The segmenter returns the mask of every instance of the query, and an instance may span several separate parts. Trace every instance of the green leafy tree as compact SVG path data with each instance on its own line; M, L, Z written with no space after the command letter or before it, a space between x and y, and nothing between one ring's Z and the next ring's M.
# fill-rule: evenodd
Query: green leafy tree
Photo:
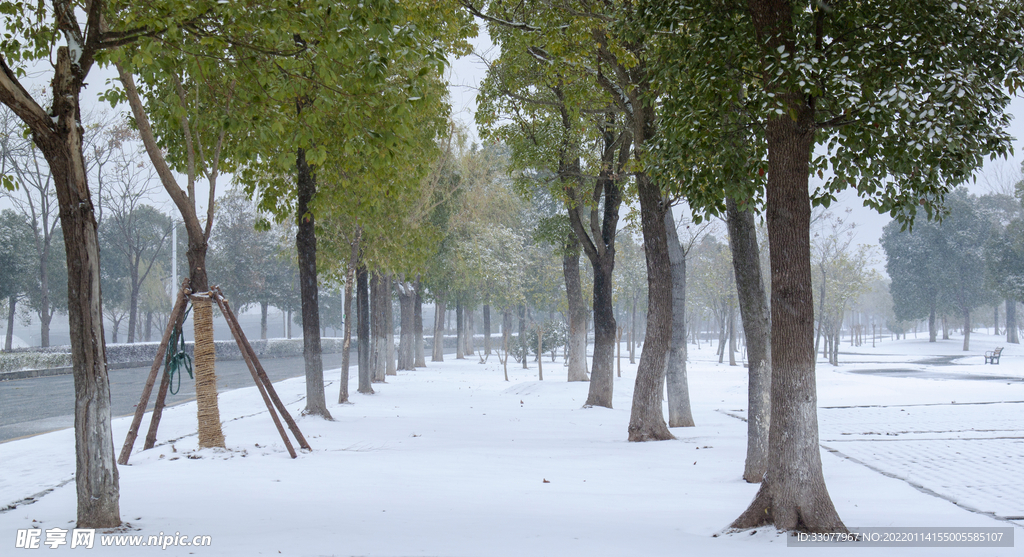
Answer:
M7 311L6 334L4 349L8 351L12 350L13 332L18 302L27 296L32 287L32 277L36 262L34 260L34 234L29 220L23 215L11 209L5 209L0 214L0 300L6 302Z
M931 216L951 189L970 176L986 156L1007 153L1007 93L1021 86L1022 10L1018 1L995 1L966 5L936 1L908 3L866 2L857 3L779 2L765 0L737 4L666 2L643 2L638 9L659 50L658 83L675 84L662 99L663 146L670 151L656 158L661 170L678 177L691 205L718 212L725 197L754 202L763 184L772 269L772 405L769 471L757 497L733 526L741 528L772 524L784 530L841 531L844 527L827 494L821 470L815 415L812 287L809 237L812 200L827 204L838 191L854 186L868 205L909 223L920 210ZM810 188L810 175L832 171L820 187ZM744 140L750 149L720 149Z

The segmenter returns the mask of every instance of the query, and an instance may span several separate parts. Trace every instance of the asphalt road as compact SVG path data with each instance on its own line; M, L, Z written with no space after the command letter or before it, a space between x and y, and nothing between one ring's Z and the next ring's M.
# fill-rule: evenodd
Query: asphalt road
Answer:
M0 382L0 443L24 437L74 426L74 388L72 375L63 375L4 381ZM117 417L133 414L142 392L150 366L109 371L111 390L112 416ZM216 363L219 392L253 386L253 380L243 360L231 361L221 360ZM303 357L291 357L260 360L272 382L304 375ZM194 381L186 376L182 379L179 392L175 396L168 393L166 401L168 406L189 402L195 399ZM323 354L324 369L340 368L341 354ZM148 410L153 409L159 378L150 401Z

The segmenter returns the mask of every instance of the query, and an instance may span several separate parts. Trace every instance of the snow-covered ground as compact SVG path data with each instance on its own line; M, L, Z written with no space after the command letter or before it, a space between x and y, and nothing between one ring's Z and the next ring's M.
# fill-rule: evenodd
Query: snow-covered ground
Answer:
M729 534L727 525L745 509L758 488L741 480L745 450L745 368L718 364L709 345L690 353L690 391L697 427L674 429L676 441L637 444L625 442L635 367L623 361L623 376L615 381L615 409L582 408L588 384L566 382L563 364L544 361L545 382L537 381L537 363L524 370L510 361L508 383L496 359L449 361L392 377L371 396L351 392L354 404L330 406L335 421L300 417L299 424L314 450L290 460L255 388L222 393L219 403L229 450L196 450L194 402L166 409L157 449L133 454L130 466L120 467L121 511L128 535L211 535L212 547L167 547L167 555L319 555L536 556L779 555L812 550L793 548L772 528ZM818 384L823 465L829 493L849 527L1012 527L1019 541L1024 529L1024 510L1024 349L977 332L965 354L960 337L930 345L925 337L843 349L837 369L819 361ZM58 485L34 501L0 513L0 547L13 548L18 528L74 528L75 508L73 435L65 430L0 445L0 508ZM1019 548L885 548L879 555L1019 555ZM304 384L300 379L277 383L277 390L296 416L303 406ZM156 548L100 547L99 535L91 554L146 555ZM982 354L996 346L1006 346L1000 366L982 365ZM131 418L115 419L115 445L119 450ZM328 400L336 399L338 372L328 370Z

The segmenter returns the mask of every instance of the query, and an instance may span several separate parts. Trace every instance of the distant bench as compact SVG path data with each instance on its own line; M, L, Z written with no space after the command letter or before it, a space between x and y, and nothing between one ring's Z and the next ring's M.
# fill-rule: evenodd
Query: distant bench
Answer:
M992 351L986 351L984 356L985 360L985 364L989 364L998 365L1003 347L999 347Z

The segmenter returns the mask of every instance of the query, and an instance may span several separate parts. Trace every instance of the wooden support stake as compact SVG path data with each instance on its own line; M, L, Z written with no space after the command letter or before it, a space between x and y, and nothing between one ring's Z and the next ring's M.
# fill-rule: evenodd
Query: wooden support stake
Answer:
M187 292L189 285L189 279L185 278L183 282L177 299L171 313L169 321L157 350L156 355L146 382L138 405L135 412L132 423L117 461L121 465L126 465L137 438L139 429L148 404L157 375L162 365L171 335L187 304Z
M235 316L231 310L227 300L223 299L224 304L224 314L226 319L236 327L239 332L241 340L244 346L256 368L257 375L266 388L269 395L297 440L301 448L311 450L300 430L276 392L273 385L262 366L250 344L241 329ZM224 294L217 287L216 291L222 299Z
M253 363L243 344L244 335L233 320L226 318L237 345L244 360L275 424L290 455L293 459L297 457L294 447L293 447L268 395L266 389L259 378ZM226 317L230 311L226 305L226 301L219 290L210 289L214 299Z

